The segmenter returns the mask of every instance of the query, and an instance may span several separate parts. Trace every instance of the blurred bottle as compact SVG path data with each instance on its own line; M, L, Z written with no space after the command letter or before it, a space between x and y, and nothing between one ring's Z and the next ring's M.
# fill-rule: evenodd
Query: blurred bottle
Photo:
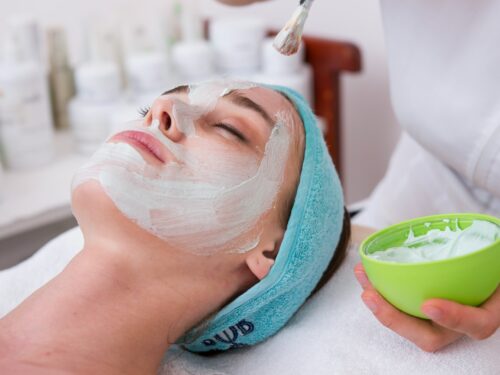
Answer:
M214 48L215 54L215 61L218 72L225 74L247 76L255 73L260 70L261 60L261 49L262 43L265 37L265 26L262 20L254 18L215 19L210 25L210 40Z
M56 129L65 129L69 128L69 119L68 106L70 99L75 95L74 76L73 71L69 64L68 58L66 38L64 30L57 28L52 28L47 31L47 38L49 58L49 78L52 103L52 112Z
M182 37L182 29L181 20L183 8L182 1L180 0L175 0L170 4L172 4L168 16L167 24L168 28L167 33L167 47L170 49L177 43L181 41Z
M88 33L87 43L88 51L86 61L78 65L75 70L75 76L76 96L70 101L69 108L70 125L73 135L77 152L87 155L91 154L105 141L111 130L110 117L116 107L122 92L122 81L120 69L118 62L118 48L116 34L111 30L102 28L98 25L92 25Z
M158 19L156 23L151 20L148 23L135 21L135 23L129 22L125 31L125 74L128 86L128 90L131 96L148 103L167 89L173 78L171 71L166 48L161 41L165 38L157 38L161 31Z
M186 2L180 11L181 39L172 48L172 58L173 66L179 74L183 84L206 80L212 78L215 74L214 52L211 44L203 38L203 25L202 20L198 12L199 4L198 0L191 0Z
M52 161L54 151L52 122L47 79L45 67L41 59L41 48L39 42L39 30L35 21L27 18L14 18L12 22L8 21L4 31L3 39L0 44L0 136L6 167L12 169L20 169L36 167Z
M0 159L0 204L1 206L3 199L4 201L4 173L2 163ZM1 153L1 148L0 150L0 155Z
M124 46L125 74L127 85L127 91L121 98L111 116L111 125L113 134L130 125L130 121L141 119L139 111L142 108L148 108L157 97L177 82L177 78L173 73L169 63L167 47L165 43L165 32L162 28L163 23L160 17L148 14L147 20L138 17L128 21L122 31Z

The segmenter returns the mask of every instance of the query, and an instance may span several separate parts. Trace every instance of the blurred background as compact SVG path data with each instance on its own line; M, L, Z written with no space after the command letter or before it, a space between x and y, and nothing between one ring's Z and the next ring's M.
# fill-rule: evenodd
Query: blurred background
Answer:
M231 8L210 0L19 0L0 4L0 270L25 258L51 238L75 225L69 205L71 175L107 136L122 123L139 117L138 109L145 108L162 92L177 84L213 78L221 75L291 86L304 94L313 105L315 101L311 67L304 62L305 48L294 58L284 59L273 51L265 32L280 29L290 17L299 0L275 0L245 8ZM389 85L378 0L318 0L313 7L305 31L306 35L354 43L362 53L362 72L341 76L341 170L347 201L351 204L366 199L382 177L399 136L399 130L390 104ZM208 39L205 39L205 20L209 20Z

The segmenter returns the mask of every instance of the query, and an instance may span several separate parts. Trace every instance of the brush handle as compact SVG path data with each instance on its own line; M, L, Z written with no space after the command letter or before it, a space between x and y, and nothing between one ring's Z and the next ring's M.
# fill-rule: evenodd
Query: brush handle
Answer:
M308 9L310 8L314 0L300 0L299 6L303 6Z

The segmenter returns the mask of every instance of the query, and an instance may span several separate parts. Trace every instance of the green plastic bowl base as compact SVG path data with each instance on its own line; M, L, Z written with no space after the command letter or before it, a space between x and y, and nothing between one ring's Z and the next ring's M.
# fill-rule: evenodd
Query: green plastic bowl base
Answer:
M361 245L359 250L365 270L370 281L380 294L388 301L400 310L414 316L427 319L421 310L421 305L427 300L434 298L441 298L472 306L478 306L488 299L495 291L500 283L500 239L489 246L475 252L463 256L430 262L414 263L401 263L385 262L371 258L367 254L402 245L406 241L411 229L416 237L426 234L429 230L436 229L444 230L448 225L453 231L457 228L464 229L471 225L474 220L488 221L500 226L500 219L488 215L472 214L446 214L419 218L391 226L376 233L367 238Z

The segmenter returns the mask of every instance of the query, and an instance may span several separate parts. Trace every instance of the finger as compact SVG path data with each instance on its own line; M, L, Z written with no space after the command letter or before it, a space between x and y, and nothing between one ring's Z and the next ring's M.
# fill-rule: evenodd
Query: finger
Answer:
M359 282L363 289L372 288L372 286L367 276L363 266L362 263L358 263L354 268L354 273L357 280Z
M462 334L434 325L430 322L405 314L393 306L384 299L374 289L368 289L363 292L362 297L363 301L373 313L378 321L385 326L396 333L412 342L423 350L429 352L433 352L440 349L445 346L458 339Z
M465 306L452 301L437 299L433 299L425 302L422 307L422 311L435 322L442 326L455 331L463 333L475 339L479 340L488 338L495 333L499 326L500 314L500 288L482 307L477 307Z
M496 290L494 294L482 305L482 308L492 313L495 318L496 316L496 321L497 329L500 325L500 285L499 285Z

